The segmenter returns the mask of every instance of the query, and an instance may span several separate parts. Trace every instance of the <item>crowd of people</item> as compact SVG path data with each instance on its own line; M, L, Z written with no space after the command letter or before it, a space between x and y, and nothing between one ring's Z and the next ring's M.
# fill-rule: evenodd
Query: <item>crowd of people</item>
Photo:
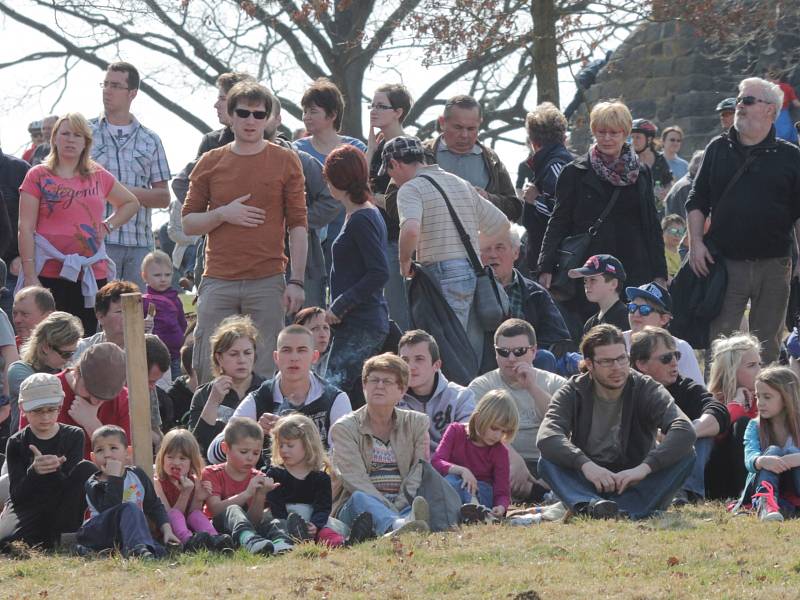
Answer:
M457 95L446 101L435 138L422 141L402 129L413 100L402 84L381 85L371 98L368 141L339 134L346 108L340 90L328 79L316 80L302 96L304 130L292 142L282 134L280 100L250 75L236 71L219 76L216 109L222 129L204 135L196 158L173 178L159 136L130 113L140 82L135 66L122 62L109 65L102 83L104 114L90 121L78 112L44 118L22 160L0 153L6 304L0 313L1 419L6 450L0 484L0 542L53 548L65 533L77 532L75 550L83 555L117 547L124 556L161 557L169 547L280 554L307 540L337 548L382 535L447 530L459 524L498 522L526 525L542 506L594 518L644 518L673 507L717 498L769 522L789 518L800 505L800 347L790 295L797 265L800 224L800 147L775 135L796 99L775 77L743 79L737 95L717 105L722 131L688 161L680 157L683 129L635 117L619 99L592 105L590 150L575 157L568 146L568 118L550 102L534 107L525 120L530 153L514 183L496 152L479 140L483 107L471 96ZM128 398L122 295L142 293L149 398ZM131 460L129 404L149 402L154 476ZM153 232L152 209L168 208L170 222ZM540 507L513 514L511 505Z

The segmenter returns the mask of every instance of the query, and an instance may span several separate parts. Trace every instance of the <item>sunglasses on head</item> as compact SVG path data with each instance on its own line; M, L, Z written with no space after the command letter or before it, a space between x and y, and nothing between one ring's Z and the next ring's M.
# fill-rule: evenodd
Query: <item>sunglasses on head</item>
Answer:
M753 96L741 96L736 98L736 104L742 104L746 106L750 106L757 103L772 104L771 102L757 98Z
M674 358L676 361L680 361L681 357L681 352L676 350L676 351L669 352L655 357L661 364L666 365L670 364Z
M239 118L245 119L252 115L256 120L264 120L267 116L268 113L265 111L252 111L245 109L237 108L234 112Z
M630 314L634 314L638 311L642 317L646 317L652 313L655 312L659 314L663 314L663 311L657 309L649 305L645 304L637 304L632 302L628 304L628 311Z
M513 353L514 356L519 358L525 355L533 346L526 346L522 347L512 348L495 347L495 350L498 355L504 358L508 357Z

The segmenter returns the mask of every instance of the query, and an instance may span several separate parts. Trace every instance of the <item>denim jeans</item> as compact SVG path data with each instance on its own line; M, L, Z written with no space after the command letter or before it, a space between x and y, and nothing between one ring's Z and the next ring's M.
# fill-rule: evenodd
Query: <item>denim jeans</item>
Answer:
M84 524L78 532L78 543L97 551L119 546L123 556L127 556L134 547L141 545L145 545L158 557L164 556L165 552L163 547L152 539L149 528L147 519L142 511L136 504L129 502L123 502L104 511Z
M477 277L468 259L451 259L425 265L431 276L439 282L443 296L450 306L466 331L468 326L470 312L475 292Z
M705 437L697 439L694 446L696 454L696 462L689 476L684 483L682 489L696 494L705 498L705 469L710 457L714 444L714 437Z
M610 493L598 493L594 485L584 477L583 473L579 470L560 467L542 457L538 464L539 474L550 486L558 498L573 509L577 504L586 503L603 498L616 502L620 510L627 512L631 519L647 518L655 511L666 509L672 501L677 490L681 487L688 476L695 462L695 456L693 451L691 455L672 465L650 474L636 485L628 488L622 494Z
M445 478L448 483L458 492L462 502L465 504L473 502L473 496L466 488L462 487L462 478L454 474L448 474ZM493 507L493 488L491 484L482 481L478 481L477 499L479 504L491 508Z
M390 317L400 328L404 332L410 328L410 314L409 310L407 288L404 276L400 272L398 248L398 241L389 241L386 248L387 259L389 268L389 279L384 289L384 295L388 304Z
M411 509L410 505L399 512L386 506L382 501L375 497L360 491L356 491L344 504L337 515L338 519L350 527L357 516L364 512L369 512L373 518L375 532L379 535L381 535L391 530L396 519L404 517L410 513Z
M153 249L148 247L130 246L125 246L107 243L106 246L108 256L114 261L116 268L116 280L130 281L136 284L142 293L146 293L146 285L141 275L141 267L144 257Z
M761 469L757 471L756 482L756 489L765 481L770 483L773 487L777 498L779 491L787 491L785 488L790 484L794 486L794 494L800 494L800 467L796 467L782 474L775 473L766 469ZM800 448L790 447L785 449L775 445L769 446L762 456L774 456L779 457L800 452Z

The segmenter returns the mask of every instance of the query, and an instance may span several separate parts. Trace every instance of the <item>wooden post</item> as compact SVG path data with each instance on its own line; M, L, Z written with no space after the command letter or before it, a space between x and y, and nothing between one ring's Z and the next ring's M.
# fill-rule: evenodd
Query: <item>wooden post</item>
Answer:
M126 293L121 296L123 312L125 349L126 353L126 369L131 430L134 463L152 477L153 463L153 451L151 431L150 400L142 302L140 293Z

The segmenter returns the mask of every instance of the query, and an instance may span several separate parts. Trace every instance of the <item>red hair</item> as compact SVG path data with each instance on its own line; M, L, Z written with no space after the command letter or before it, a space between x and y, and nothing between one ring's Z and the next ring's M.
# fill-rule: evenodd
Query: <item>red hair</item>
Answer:
M355 204L363 204L371 199L368 180L369 172L365 156L363 152L354 146L347 144L334 149L326 158L323 170L324 176L329 184L340 190L347 192L351 201Z

